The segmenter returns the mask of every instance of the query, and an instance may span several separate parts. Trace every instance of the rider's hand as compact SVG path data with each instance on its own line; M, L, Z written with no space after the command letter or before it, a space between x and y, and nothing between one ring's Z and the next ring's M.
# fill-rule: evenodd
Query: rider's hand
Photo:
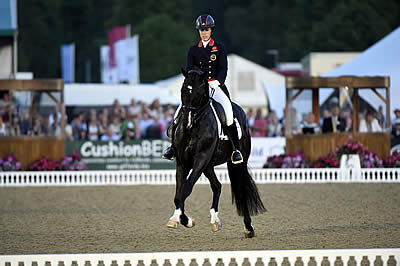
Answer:
M220 84L218 80L213 80L208 82L210 87L215 90L220 86Z

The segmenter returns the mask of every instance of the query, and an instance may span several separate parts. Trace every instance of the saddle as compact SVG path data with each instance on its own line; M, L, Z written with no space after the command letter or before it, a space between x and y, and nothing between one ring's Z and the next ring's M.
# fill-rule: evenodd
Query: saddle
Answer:
M218 135L221 140L228 140L228 137L224 131L224 126L222 125L226 125L226 118L225 113L221 104L212 99L209 103L216 119L217 124L218 128ZM234 114L234 122L237 128L238 136L239 140L241 139L243 134L242 133L241 127L237 118L235 116L235 112Z

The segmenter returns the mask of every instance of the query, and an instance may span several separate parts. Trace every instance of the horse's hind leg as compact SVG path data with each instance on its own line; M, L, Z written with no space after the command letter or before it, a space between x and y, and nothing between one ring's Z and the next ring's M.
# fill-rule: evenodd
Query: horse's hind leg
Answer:
M253 227L251 223L251 218L249 214L248 213L244 215L244 230L245 238L251 238L255 236L255 232Z
M222 229L222 224L218 216L218 210L219 200L221 192L221 188L222 186L217 177L214 171L214 167L207 167L204 172L205 176L209 179L210 183L213 193L213 198L211 207L210 211L211 217L211 222L210 220L212 231L214 232L218 231Z

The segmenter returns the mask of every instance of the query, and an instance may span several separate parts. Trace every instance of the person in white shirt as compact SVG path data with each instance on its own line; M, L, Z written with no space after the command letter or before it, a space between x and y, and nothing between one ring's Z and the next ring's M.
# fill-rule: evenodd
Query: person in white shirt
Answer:
M361 119L360 122L359 128L359 132L382 132L382 129L378 121L374 116L373 112L369 110L368 109L365 119Z

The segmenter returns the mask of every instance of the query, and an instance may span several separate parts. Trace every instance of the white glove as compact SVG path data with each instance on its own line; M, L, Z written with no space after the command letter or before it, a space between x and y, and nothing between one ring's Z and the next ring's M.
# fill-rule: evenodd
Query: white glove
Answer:
M220 84L218 80L213 80L208 82L210 87L215 90L220 86Z

